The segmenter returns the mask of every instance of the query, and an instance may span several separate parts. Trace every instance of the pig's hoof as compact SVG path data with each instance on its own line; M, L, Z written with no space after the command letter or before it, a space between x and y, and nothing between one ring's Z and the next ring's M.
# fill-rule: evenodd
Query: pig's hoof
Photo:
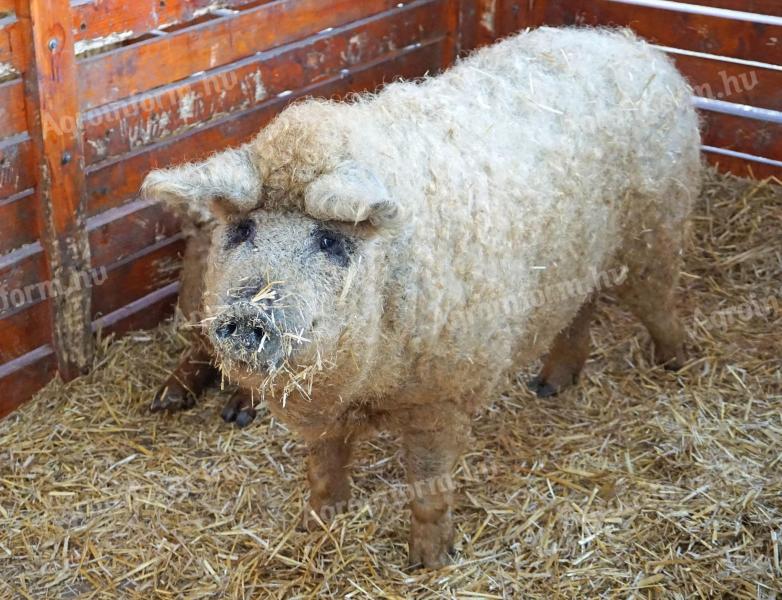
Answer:
M196 399L195 395L179 386L165 385L155 396L150 406L152 412L185 410L193 407L196 403Z
M237 393L228 400L223 409L221 415L224 421L228 423L234 422L238 427L243 428L250 424L254 419L256 415L256 411L251 402L245 395Z
M560 391L560 388L548 382L540 376L537 376L528 382L528 388L536 394L540 398L552 397L558 395Z
M413 570L423 568L426 569L438 569L453 564L456 552L453 546L447 546L445 549L439 550L432 547L425 548L419 547L415 551L411 549L408 567Z
M449 522L449 525L431 523L427 524L418 522L414 524L409 544L409 568L439 569L452 563L455 553L453 542L453 530Z

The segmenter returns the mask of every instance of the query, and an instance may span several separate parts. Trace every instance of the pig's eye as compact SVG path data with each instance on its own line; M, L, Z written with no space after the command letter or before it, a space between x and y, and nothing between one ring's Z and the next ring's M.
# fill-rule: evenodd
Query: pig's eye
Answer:
M320 251L325 254L342 266L348 265L350 250L349 243L338 233L327 231L319 230L315 232L316 242Z
M254 239L256 230L255 222L250 219L244 219L229 226L226 245L229 249Z

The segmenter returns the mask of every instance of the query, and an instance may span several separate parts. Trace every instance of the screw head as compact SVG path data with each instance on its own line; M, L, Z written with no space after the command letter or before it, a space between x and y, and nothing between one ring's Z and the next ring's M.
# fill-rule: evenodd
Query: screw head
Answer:
M58 46L58 42L57 39L53 38L51 39L50 39L48 43L48 47L50 51L54 51Z
M62 165L66 165L70 163L72 159L72 157L70 153L66 151L67 152L64 152L61 158L61 163Z

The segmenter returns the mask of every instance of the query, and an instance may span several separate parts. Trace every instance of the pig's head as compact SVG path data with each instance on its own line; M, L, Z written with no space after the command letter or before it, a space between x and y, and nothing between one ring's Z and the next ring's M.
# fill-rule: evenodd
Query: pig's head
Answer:
M202 221L215 220L205 282L204 327L215 348L224 371L233 378L256 385L273 383L278 373L318 372L345 363L358 364L367 358L361 348L379 336L388 234L399 227L400 210L381 181L370 171L354 160L343 160L319 172L303 169L296 175L270 172L249 146L213 156L203 163L150 172L142 187L146 195L161 199L177 211Z

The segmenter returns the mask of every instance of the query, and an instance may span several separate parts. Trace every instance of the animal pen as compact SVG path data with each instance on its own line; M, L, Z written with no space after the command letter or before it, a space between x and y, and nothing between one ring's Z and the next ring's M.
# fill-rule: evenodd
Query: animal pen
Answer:
M773 598L782 593L782 529L780 311L782 176L782 3L778 0L491 0L0 0L0 420L0 546L0 597L78 597L103 591L106 597L317 597L432 597L440 584L481 597L678 597ZM470 504L458 517L464 562L442 579L395 570L402 526L385 510L390 501L381 467L398 468L375 444L365 448L360 486L371 494L368 507L338 523L343 532L302 540L287 527L303 502L295 484L300 458L280 425L260 414L251 431L224 430L212 407L165 419L147 414L150 398L186 344L172 326L156 327L174 313L185 241L176 219L137 191L150 169L197 159L248 140L289 103L306 96L345 98L400 77L410 79L445 69L465 53L519 30L545 25L625 26L666 51L691 83L702 120L703 157L711 166L694 219L694 238L681 283L692 361L682 372L655 383L638 344L596 328L593 357L611 376L588 373L586 389L542 401L515 384L475 424L476 445L456 474ZM611 312L628 340L634 326ZM41 455L60 457L55 476ZM36 402L23 404L46 386Z

